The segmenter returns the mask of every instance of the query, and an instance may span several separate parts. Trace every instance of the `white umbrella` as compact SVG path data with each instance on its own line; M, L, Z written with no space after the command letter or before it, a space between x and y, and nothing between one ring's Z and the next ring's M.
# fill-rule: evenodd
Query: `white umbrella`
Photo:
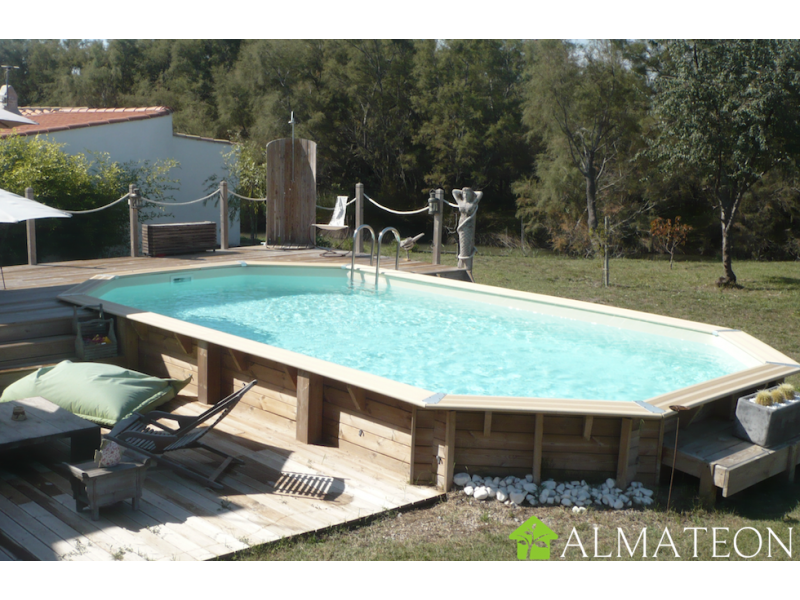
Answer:
M23 125L36 125L38 123L20 115L4 109L0 107L0 127L11 128Z
M15 223L32 219L56 217L61 218L68 218L72 216L70 213L55 209L41 203L23 197L8 191L0 189L0 222L9 223Z
M68 218L72 216L70 213L55 209L41 203L20 196L6 190L0 189L0 223L16 223L33 219L58 217L59 218ZM0 275L5 290L5 285L4 276L2 272L2 264L0 264Z

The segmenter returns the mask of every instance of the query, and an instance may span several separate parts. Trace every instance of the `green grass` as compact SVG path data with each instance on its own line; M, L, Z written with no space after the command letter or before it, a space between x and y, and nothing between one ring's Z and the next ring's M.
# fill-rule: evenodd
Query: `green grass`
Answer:
M700 508L696 496L698 489L697 479L677 474L670 513L665 512L668 482L664 480L657 491L657 503L647 510L604 511L591 509L581 516L561 507L510 508L495 502L480 502L459 493L449 493L447 500L434 506L405 513L392 513L357 527L342 527L251 549L234 557L240 560L516 560L515 546L507 536L531 515L537 516L561 536L552 545L551 560L586 560L574 545L563 551L574 526L590 557L594 555L594 525L598 526L599 553L614 555L601 560L642 560L640 548L633 559L625 552L617 558L617 528L621 528L632 546L644 526L648 532L648 561L667 526L682 560L695 558L691 533L683 533L684 527L706 527L708 532L698 532L698 559L715 560L711 528L728 528L718 530L717 555L732 554L723 560L740 560L733 547L733 534L747 526L760 531L764 546L757 558L767 560L767 527L785 543L792 534L795 558L800 551L800 483L788 485L777 476L727 499L720 499L712 512ZM527 253L481 248L472 268L478 283L599 303L698 321L746 331L795 360L800 360L800 262L734 262L741 289L721 289L714 284L721 274L720 261L682 260L670 270L667 260L611 260L611 286L602 287L602 261L558 257L542 252ZM752 531L744 531L738 540L741 554L753 554L757 549L757 540ZM664 545L656 558L676 560L671 549ZM773 560L787 560L786 554L773 542ZM431 254L415 252L411 259L427 262ZM443 263L456 265L455 254L444 254ZM800 376L789 380L800 388Z

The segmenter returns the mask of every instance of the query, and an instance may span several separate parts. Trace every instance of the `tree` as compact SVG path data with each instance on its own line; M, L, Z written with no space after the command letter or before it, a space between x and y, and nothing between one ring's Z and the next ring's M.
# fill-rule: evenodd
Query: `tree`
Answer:
M412 99L420 121L414 140L423 146L426 184L449 190L466 186L487 191L488 202L497 207L503 204L513 207L511 184L520 171L530 168L533 158L520 119L524 58L522 42L511 40L464 40L440 41L428 40L417 43L415 61L415 86Z
M62 145L39 136L32 138L13 135L0 139L0 187L24 196L26 186L33 188L36 200L56 208L73 211L95 209L110 203L127 193L129 184L137 184L144 196L151 199L164 200L163 190L169 189L170 182L165 173L176 164L172 161L166 163L120 164L109 160L108 154L95 154L89 157L82 154L70 155L61 150ZM38 240L41 256L54 256L64 260L95 258L110 252L126 240L129 220L127 204L123 202L101 212L74 216L69 219L44 219L37 222ZM10 247L18 261L23 257L17 249L24 248L25 227L18 224L9 227Z
M563 162L559 157L566 155L583 179L585 186L584 195L589 233L594 233L598 225L598 197L604 181L615 179L608 176L620 167L638 139L638 125L646 97L642 77L631 68L621 42L602 41L583 48L565 41L552 40L533 43L529 49L530 61L523 120L533 135L540 136L546 145L548 161Z
M665 253L670 255L670 269L673 269L674 256L675 252L686 243L691 226L680 223L681 216L676 216L674 222L670 219L666 218L657 217L651 221L650 230L651 239L654 249L660 253Z
M743 201L753 186L775 168L789 164L800 148L800 42L792 40L767 40L687 41L679 40L665 43L662 48L662 68L657 80L653 110L661 131L651 145L651 152L668 172L676 173L688 169L698 176L712 208L716 212L721 229L722 260L724 273L719 285L736 285L737 279L732 267L732 234Z

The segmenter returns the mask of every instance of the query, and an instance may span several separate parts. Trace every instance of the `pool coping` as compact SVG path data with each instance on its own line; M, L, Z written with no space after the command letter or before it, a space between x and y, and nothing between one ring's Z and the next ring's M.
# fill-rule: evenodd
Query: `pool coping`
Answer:
M105 313L242 352L395 398L422 409L513 412L660 419L674 413L668 407L677 405L693 408L738 392L746 388L753 388L800 372L800 364L757 339L741 331L649 313L491 286L387 269L379 269L386 285L407 280L415 283L485 294L490 297L532 301L558 309L577 310L608 319L621 319L714 335L761 363L753 367L642 401L634 402L576 399L444 395L358 370L180 320L106 301L102 302ZM88 293L113 279L156 273L220 269L236 266L261 266L290 269L305 268L349 270L349 266L323 264L312 262L285 263L266 260L238 260L207 265L170 267L156 267L95 276L59 295L59 299L76 305L96 305L100 300ZM357 265L355 271L362 281L374 278L375 268Z

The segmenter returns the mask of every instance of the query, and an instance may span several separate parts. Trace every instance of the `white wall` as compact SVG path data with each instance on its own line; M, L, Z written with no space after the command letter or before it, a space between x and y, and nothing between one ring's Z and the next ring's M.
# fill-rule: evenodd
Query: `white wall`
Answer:
M231 143L184 136L174 136L172 132L172 115L147 119L86 127L49 133L48 137L64 145L63 150L69 153L107 152L112 161L122 163L148 160L151 164L160 159L174 159L181 165L169 173L169 178L179 180L171 194L175 202L186 202L206 196L209 176L216 175L217 183L224 178L223 155L231 150ZM167 209L173 217L158 216L148 223L211 221L217 223L218 239L219 233L220 213L217 196L208 201L184 206L177 206ZM238 216L229 221L229 242L232 247L240 244L240 225Z

